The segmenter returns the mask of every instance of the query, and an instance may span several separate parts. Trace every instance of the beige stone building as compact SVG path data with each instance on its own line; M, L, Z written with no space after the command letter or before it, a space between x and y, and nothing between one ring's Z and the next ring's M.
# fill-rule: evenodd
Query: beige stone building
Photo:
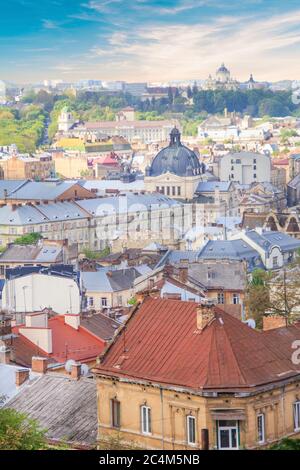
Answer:
M138 446L145 449L191 450L207 448L225 450L250 449L264 447L284 437L300 437L300 375L290 343L300 338L299 324L287 328L258 332L220 309L212 306L174 300L148 299L131 314L124 328L117 335L101 356L98 365L93 369L97 382L98 412L98 442L110 442L114 438L127 447ZM286 335L290 336L288 343L282 338Z
M29 179L42 180L49 178L55 174L55 165L50 154L42 154L34 157L29 156L17 155L13 155L6 158L0 159L0 179L8 180L23 179Z

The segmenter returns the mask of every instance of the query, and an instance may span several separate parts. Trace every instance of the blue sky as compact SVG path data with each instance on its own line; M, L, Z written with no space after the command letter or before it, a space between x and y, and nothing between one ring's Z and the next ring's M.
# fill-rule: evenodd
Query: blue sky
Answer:
M89 78L108 80L149 81L160 81L207 78L224 61L235 77L242 80L248 78L251 72L259 80L300 79L300 4L299 0L205 0L38 0L0 0L0 79L19 82L38 81L49 78L67 81Z

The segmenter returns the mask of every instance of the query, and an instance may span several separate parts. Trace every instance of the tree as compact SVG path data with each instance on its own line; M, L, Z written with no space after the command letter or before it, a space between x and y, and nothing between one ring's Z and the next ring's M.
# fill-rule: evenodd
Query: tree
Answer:
M47 447L45 431L41 429L36 421L28 418L26 414L20 413L13 409L2 409L0 411L0 450L39 450L46 449Z
M42 238L42 236L40 233L36 232L28 234L22 236L15 239L14 243L17 245L28 245L37 243L38 240Z
M268 449L269 450L300 450L300 439L283 438L280 442L279 442L270 446Z
M268 275L264 270L260 269L255 269L252 274L252 278L248 285L246 289L245 303L247 311L249 317L254 319L258 328L262 328L262 320L265 313L269 306L269 291L268 287L266 283Z
M277 273L274 273L267 282L267 286L269 293L269 298L268 313L285 317L289 324L293 319L293 315L299 311L300 301L300 262L298 258L295 263Z
M266 314L286 317L287 323L291 323L295 317L295 313L299 312L300 300L300 258L298 257L295 262L278 272L266 272L261 269L255 270L252 274L252 280L248 285L246 291L246 307L248 312L248 316L255 319L258 327L262 327L262 318Z

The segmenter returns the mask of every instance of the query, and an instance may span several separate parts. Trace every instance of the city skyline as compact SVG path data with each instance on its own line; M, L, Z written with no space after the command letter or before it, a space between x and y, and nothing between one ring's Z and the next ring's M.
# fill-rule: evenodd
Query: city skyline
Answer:
M242 3L233 0L230 5L218 0L132 0L129 5L123 0L76 0L72 2L61 0L47 0L42 3L31 0L12 0L3 6L0 21L0 78L14 82L37 82L46 79L61 79L67 82L86 78L106 80L145 81L162 81L204 79L210 74L214 74L217 67L224 61L232 73L232 77L245 82L253 72L255 80L272 81L300 78L300 66L296 60L300 50L300 10L298 1L290 0L287 5L275 0L248 0Z

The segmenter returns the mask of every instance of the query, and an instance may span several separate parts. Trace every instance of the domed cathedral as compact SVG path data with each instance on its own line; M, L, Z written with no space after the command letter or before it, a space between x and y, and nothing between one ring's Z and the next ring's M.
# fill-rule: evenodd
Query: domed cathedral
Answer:
M180 131L175 126L170 134L170 142L168 146L160 151L153 160L150 166L146 167L145 182L145 187L147 191L154 192L159 192L167 196L172 198L189 200L193 198L197 187L202 178L205 169L194 152L182 144Z
M216 79L221 83L225 83L229 82L231 78L230 75L230 71L226 68L224 63L222 63L221 67L217 69L216 74Z
M235 91L239 88L239 84L236 80L231 78L231 74L223 62L222 65L217 69L215 79L210 75L208 79L204 82L203 89L208 90L231 90Z

